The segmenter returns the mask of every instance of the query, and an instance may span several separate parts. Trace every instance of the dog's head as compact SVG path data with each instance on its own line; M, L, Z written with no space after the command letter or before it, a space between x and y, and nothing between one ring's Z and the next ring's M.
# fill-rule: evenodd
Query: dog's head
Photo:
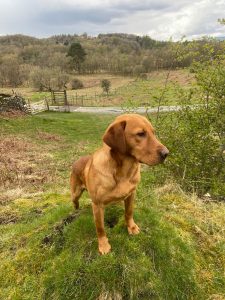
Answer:
M169 153L168 149L157 139L155 135L154 130L150 122L144 117L140 115L136 114L127 114L117 117L116 119L107 129L103 137L103 141L114 151L124 155L130 155L136 158L139 162L144 163L151 166L163 162Z

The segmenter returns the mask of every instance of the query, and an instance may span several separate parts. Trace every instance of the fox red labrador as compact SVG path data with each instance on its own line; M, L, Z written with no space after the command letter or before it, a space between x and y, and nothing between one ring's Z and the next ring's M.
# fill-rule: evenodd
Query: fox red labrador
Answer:
M92 205L97 234L99 251L102 255L107 253L112 249L109 243L104 228L104 209L106 205L112 202L124 201L125 207L125 220L129 234L138 234L140 230L133 218L133 207L135 192L137 185L140 180L140 162L152 166L163 162L169 153L168 149L156 138L153 127L149 121L143 116L136 114L125 114L117 117L113 123L107 128L103 138L103 146L91 155L82 157L76 161L73 165L70 181L72 200L76 209L79 208L79 199L84 189L86 188L92 200Z

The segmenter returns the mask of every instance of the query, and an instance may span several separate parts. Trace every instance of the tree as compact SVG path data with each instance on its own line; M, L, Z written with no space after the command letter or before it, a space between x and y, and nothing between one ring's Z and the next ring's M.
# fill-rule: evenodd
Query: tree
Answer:
M80 74L81 68L81 66L84 61L87 54L83 48L80 43L72 43L68 51L67 56L70 56L74 65L75 70L77 70Z
M23 78L22 79L21 66L20 61L18 60L16 56L12 55L7 55L9 56L5 56L0 63L0 73L1 73L0 77L1 85L7 85L12 87L16 87L22 84Z
M110 89L111 83L108 79L103 79L101 82L101 86L104 92L108 93L106 94L108 95Z
M221 18L223 19L218 19L218 21L221 25L225 25L225 18Z
M60 69L56 68L52 69L48 68L45 68L35 67L31 73L30 74L30 84L39 91L48 91L65 89L66 85L69 80L69 76L65 73L61 72Z

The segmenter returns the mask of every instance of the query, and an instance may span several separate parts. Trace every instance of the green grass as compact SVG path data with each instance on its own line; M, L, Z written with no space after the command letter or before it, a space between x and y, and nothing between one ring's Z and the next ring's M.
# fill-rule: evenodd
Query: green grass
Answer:
M172 71L162 71L149 73L147 80L138 79L132 82L128 85L122 87L118 89L118 95L120 95L123 100L121 104L125 107L149 106L152 107L158 106L159 99L161 99L160 105L177 105L181 104L180 96L177 90L180 87L184 88L187 90L194 86L194 80L192 75L186 70L174 70Z
M50 97L50 93L48 92L34 92L31 97L30 100L33 102L37 102L37 101L45 99L45 97L49 98Z
M216 202L205 202L193 196L187 196L174 184L168 184L153 191L154 173L148 169L142 171L142 180L138 188L135 212L135 219L142 231L139 236L129 236L124 224L123 205L114 205L107 207L105 219L106 230L113 250L109 255L100 256L97 251L97 242L90 201L87 192L82 197L79 211L75 212L70 201L68 182L69 167L75 157L91 152L101 144L100 138L113 117L100 115L57 113L44 113L35 116L20 119L0 120L2 140L6 136L26 138L28 142L36 145L39 152L52 151L52 163L59 172L39 195L31 194L42 189L42 183L31 189L30 194L13 197L0 205L0 299L26 300L37 299L99 299L169 299L224 299L225 281L224 275L225 253L224 229L225 225L225 204ZM43 172L49 166L45 164L40 166Z

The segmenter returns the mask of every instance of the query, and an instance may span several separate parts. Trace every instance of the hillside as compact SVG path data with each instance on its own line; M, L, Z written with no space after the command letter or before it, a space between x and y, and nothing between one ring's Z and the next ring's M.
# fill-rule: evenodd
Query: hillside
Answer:
M78 73L73 64L71 58L67 56L68 50L72 43L80 43L86 54L85 59L81 66L80 73L87 74L105 73L135 76L136 77L143 73L147 73L164 69L172 69L189 67L193 60L198 59L199 54L205 54L207 43L212 47L214 56L222 52L224 48L224 41L214 40L202 40L190 42L186 41L176 42L163 42L154 40L147 36L140 36L124 34L100 34L96 37L90 37L84 34L80 36L74 35L60 35L42 39L22 35L0 36L0 49L1 53L0 64L0 85L13 87L30 85L30 78L33 73L38 74L38 71L43 72L52 72L53 78L55 73L68 74L76 74Z
M101 135L114 117L109 115L74 114L62 113L43 113L39 115L13 119L0 118L0 165L4 172L1 172L0 227L0 299L16 299L20 300L41 299L147 299L200 299L224 300L225 280L224 274L225 258L224 246L225 210L224 202L210 201L206 198L199 199L193 194L185 194L178 185L168 182L157 187L155 180L157 173L163 172L163 165L152 168L143 168L141 182L138 189L135 212L135 218L141 228L141 235L129 237L124 225L123 206L109 206L106 210L105 223L112 246L112 251L109 255L101 256L97 253L97 243L89 196L85 193L82 197L80 210L75 212L70 201L68 181L71 163L78 157L92 152L101 145Z

